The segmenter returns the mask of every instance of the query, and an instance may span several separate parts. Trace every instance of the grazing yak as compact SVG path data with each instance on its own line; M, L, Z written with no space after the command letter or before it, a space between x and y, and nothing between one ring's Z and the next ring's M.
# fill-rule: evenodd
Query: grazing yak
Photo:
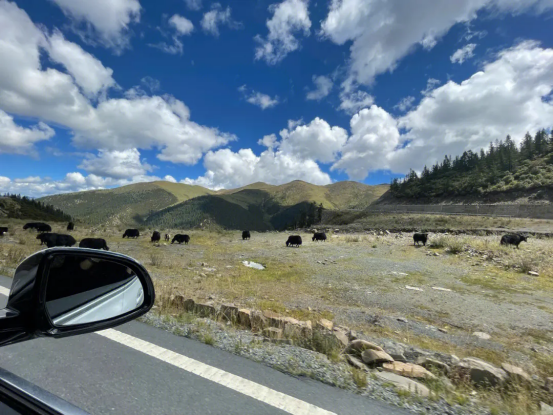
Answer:
M166 233L165 236L165 241L169 241L171 239L171 235Z
M506 234L508 235L503 235L500 242L501 245L513 245L519 248L519 244L524 241L527 242L527 236L516 234Z
M140 235L140 233L138 229L126 229L126 230L123 235L123 238L127 237L128 238L138 238Z
M108 247L105 239L99 238L85 238L80 242L79 246L80 248L101 249L108 251L110 247Z
M154 231L151 237L151 242L159 242L161 239L161 235L159 231Z
M31 222L24 225L23 228L25 230L29 229L33 229L39 232L51 232L52 230L51 226L45 223L39 222Z
M246 230L242 232L242 239L245 240L249 240L251 237L250 231L246 231Z
M76 241L71 235L60 234L52 233L47 233L39 236L42 236L41 241L46 244L48 248L57 247L63 246L68 247L75 245Z
M287 242L286 240L286 246L295 246L300 247L298 246L302 245L302 240L301 236L297 235L291 235L288 238Z
M69 222L67 226L67 231L73 231L74 229L74 224L73 222Z
M414 243L414 245L418 245L421 241L425 247L426 244L428 239L428 234L426 233L414 233L413 237Z
M41 245L45 245L44 244L47 238L50 238L50 235L56 235L58 234L47 233L43 233L38 235L37 235L36 239L41 241Z
M176 234L173 238L171 244L175 243L173 242L177 242L180 244L184 243L183 242L187 245L190 240L190 236L185 234Z
M2 236L6 233L8 233L8 227L0 227L0 236Z
M327 239L326 233L324 232L316 232L313 237L312 240L313 241L326 241Z

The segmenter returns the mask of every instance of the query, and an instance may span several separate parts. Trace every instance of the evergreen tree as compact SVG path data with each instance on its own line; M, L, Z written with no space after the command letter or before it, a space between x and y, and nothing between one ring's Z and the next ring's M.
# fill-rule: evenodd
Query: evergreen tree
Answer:
M534 142L531 135L527 132L521 145L521 158L524 160L529 160L533 158L534 150Z

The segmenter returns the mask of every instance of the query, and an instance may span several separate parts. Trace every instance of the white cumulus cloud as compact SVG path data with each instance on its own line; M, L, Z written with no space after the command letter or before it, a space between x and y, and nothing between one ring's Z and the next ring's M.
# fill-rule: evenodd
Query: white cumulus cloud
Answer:
M269 31L266 39L259 35L255 36L255 40L258 44L255 54L255 58L259 60L263 59L269 64L276 64L286 57L287 53L288 54L300 48L300 44L296 36L303 33L304 37L310 35L311 22L309 17L308 4L308 0L284 0L283 2L271 5L268 10L273 13L273 17L267 21L267 27Z
M35 126L28 128L23 127L16 124L10 115L0 109L0 153L24 154L31 155L36 155L34 144L40 141L47 140L54 136L54 130L44 123L40 122Z
M120 179L136 176L145 175L153 170L152 166L140 160L140 152L135 148L119 151L115 150L111 151L99 150L97 155L89 155L78 167L90 173L100 176L105 176L113 178Z
M276 106L280 102L278 96L272 97L266 94L253 90L248 90L247 86L244 85L237 89L242 93L245 100L250 104L255 105L259 107L263 110Z
M306 98L308 100L320 100L325 97L328 96L333 86L333 81L329 77L325 76L313 76L313 82L315 85L315 89L307 93Z
M232 29L238 29L242 27L241 23L234 20L231 15L231 8L229 7L223 9L220 3L214 3L210 11L205 13L201 21L202 28L205 32L217 37L219 36L219 26L226 26Z
M469 44L468 44L461 48L455 51L450 57L451 62L453 63L457 63L461 64L463 63L468 59L472 58L474 55L474 49L475 49L477 45L473 43Z
M141 7L138 0L51 0L61 8L66 15L78 23L83 22L87 25L89 32L93 32L100 42L119 51L128 45L129 37L129 27L131 23L139 22L140 17Z

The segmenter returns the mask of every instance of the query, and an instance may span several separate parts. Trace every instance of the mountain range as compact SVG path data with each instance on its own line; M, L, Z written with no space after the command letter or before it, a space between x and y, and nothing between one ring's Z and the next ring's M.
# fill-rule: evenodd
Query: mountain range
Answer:
M190 228L208 224L230 229L241 229L262 230L283 229L292 225L299 220L303 220L313 212L314 206L326 209L364 209L379 198L389 189L389 185L380 185L372 186L350 181L339 182L324 186L320 186L297 180L283 185L272 185L260 182L251 184L240 188L215 191L199 186L161 181L133 184L113 189L97 190L48 196L38 200L62 210L77 220L89 224L125 225L146 226L162 228Z

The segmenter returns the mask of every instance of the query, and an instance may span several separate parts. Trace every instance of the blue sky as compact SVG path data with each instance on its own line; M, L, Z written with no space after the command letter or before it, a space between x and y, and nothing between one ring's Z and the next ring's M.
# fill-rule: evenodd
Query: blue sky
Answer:
M340 0L324 1L290 0L214 1L202 0L102 0L0 1L0 192L16 192L33 196L163 179L218 188L238 187L258 180L276 184L300 179L323 185L338 180L357 180L368 184L387 183L396 176L469 149L475 150L509 134L519 141L525 132L551 128L553 76L552 0L411 0Z

